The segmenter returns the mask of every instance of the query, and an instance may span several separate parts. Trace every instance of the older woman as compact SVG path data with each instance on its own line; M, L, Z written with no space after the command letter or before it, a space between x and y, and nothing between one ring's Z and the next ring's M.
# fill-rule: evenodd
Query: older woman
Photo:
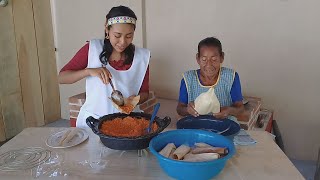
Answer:
M188 71L183 74L183 78L181 81L179 98L179 102L177 106L177 111L179 115L184 116L190 115L195 116L199 116L199 113L195 110L194 101L201 93L207 92L209 88L214 87L214 91L221 106L220 112L212 114L217 118L222 119L227 117L233 119L232 117L239 115L244 109L242 101L243 100L240 81L238 73L231 69L221 66L224 59L224 54L221 43L217 38L209 37L199 42L198 47L198 52L196 56L196 60L200 67L200 69Z

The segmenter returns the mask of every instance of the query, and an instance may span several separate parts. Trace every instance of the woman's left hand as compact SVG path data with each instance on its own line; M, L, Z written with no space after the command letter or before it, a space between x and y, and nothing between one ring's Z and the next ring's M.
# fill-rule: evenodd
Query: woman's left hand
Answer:
M219 113L213 113L213 116L219 119L223 119L227 118L230 114L230 108L228 107L223 107L221 108Z

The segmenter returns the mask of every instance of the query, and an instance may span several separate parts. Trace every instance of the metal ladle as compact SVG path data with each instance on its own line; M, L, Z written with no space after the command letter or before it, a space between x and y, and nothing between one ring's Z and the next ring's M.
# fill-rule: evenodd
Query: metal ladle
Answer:
M109 82L113 90L111 94L111 98L113 102L119 106L123 106L124 104L124 98L122 94L119 90L115 90L114 86L111 79L110 80Z

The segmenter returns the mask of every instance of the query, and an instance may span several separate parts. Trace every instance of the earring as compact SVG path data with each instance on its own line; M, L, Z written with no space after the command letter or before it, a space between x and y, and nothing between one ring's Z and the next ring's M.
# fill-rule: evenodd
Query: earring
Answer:
M109 37L108 33L106 33L106 37L104 38L109 39Z

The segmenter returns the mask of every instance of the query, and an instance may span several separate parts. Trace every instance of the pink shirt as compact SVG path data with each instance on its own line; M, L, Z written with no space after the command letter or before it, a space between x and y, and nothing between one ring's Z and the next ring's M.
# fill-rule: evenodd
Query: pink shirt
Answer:
M89 47L89 43L88 43L84 45L74 56L60 71L61 72L68 70L81 70L86 68L88 64L88 57ZM109 60L110 67L111 66L117 70L128 70L131 66L131 64L124 64L124 60L114 61L116 60L111 60L110 62ZM140 92L149 92L149 67L148 67L142 84L140 90Z

